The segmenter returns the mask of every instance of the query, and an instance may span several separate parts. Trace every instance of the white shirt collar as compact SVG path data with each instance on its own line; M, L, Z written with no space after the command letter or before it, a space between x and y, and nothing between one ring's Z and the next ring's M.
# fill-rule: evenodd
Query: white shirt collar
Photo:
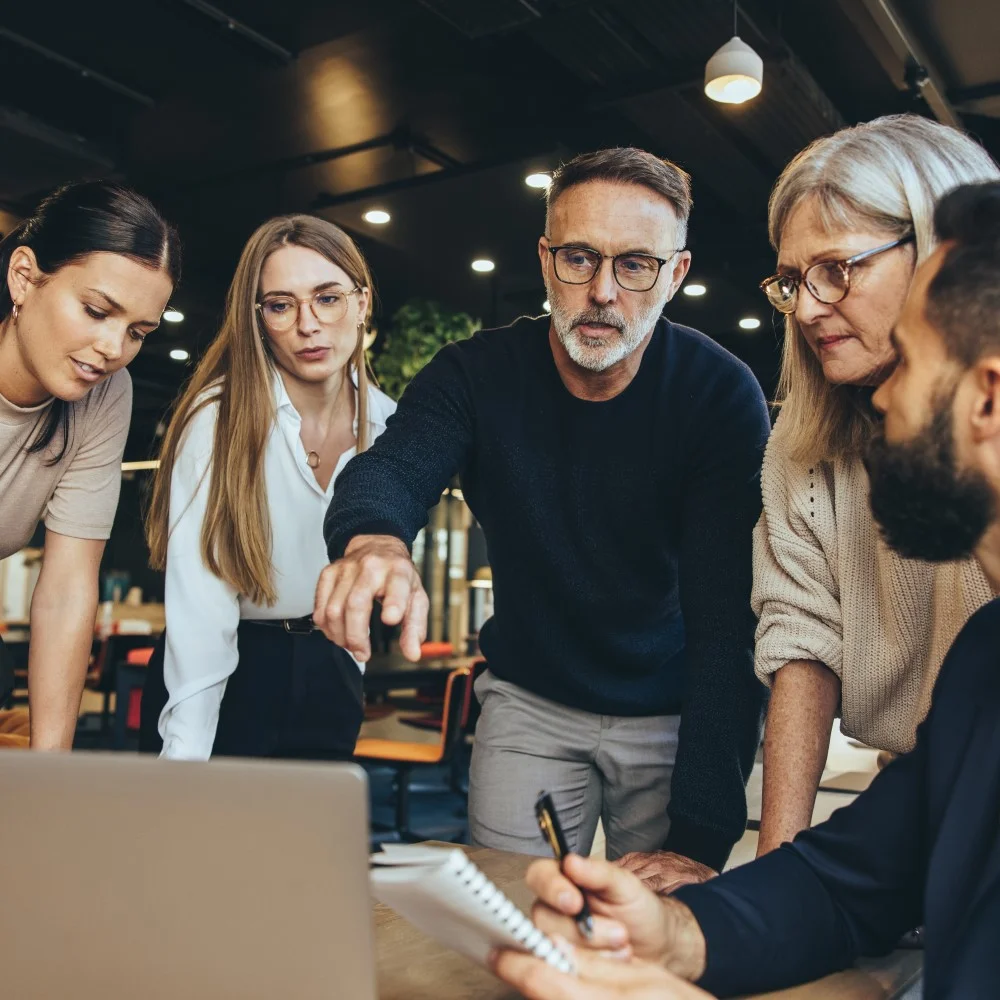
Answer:
M388 417L394 412L396 405L387 395L369 383L368 402L368 422L376 437L384 431ZM278 410L287 408L295 417L296 421L301 421L301 417L289 397L284 382L276 368L272 369L273 386L275 402ZM352 372L352 380L356 389L358 384L358 374L356 368ZM356 415L354 427L355 435L358 431L358 421Z

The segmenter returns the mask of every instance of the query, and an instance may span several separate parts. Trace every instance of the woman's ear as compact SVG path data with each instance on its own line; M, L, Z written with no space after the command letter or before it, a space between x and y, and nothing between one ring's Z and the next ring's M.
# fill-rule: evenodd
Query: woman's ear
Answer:
M371 301L371 295L370 288L366 286L360 286L360 290L357 297L359 310L358 321L368 327L368 312Z
M37 263L37 259L32 248L19 246L12 253L8 268L7 280L9 292L13 303L19 305L23 304L29 286L37 283L42 273Z

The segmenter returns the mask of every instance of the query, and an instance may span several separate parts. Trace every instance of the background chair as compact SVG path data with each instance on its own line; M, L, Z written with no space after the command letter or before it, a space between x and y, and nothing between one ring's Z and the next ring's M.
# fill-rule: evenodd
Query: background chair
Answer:
M86 680L85 685L88 689L100 692L103 698L100 727L100 744L106 747L112 744L112 730L111 695L117 693L117 678L119 666L124 663L126 656L131 650L151 647L156 638L148 634L112 634L102 641Z
M387 766L393 769L395 776L395 825L389 829L373 827L378 833L386 835L376 838L415 842L426 839L412 830L410 824L410 781L414 769L449 765L464 738L464 723L467 717L471 692L471 670L464 667L450 672L446 682L440 739L435 743L416 742L362 737L357 742L354 755L357 762Z

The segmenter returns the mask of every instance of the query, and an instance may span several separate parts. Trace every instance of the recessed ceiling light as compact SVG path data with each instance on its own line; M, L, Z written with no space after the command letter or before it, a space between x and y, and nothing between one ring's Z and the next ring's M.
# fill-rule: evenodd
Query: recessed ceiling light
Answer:
M525 176L525 182L527 186L538 189L546 189L552 184L552 178L549 174L541 172L535 172Z
M172 349L169 353L170 358L176 361L187 361L190 357L190 353L184 349Z
M547 313L551 313L551 306L549 300L545 300L542 304L543 310Z
M373 209L364 213L363 219L372 224L379 225L386 224L391 220L391 216L387 211L380 209Z
M164 312L162 316L163 320L173 323L178 323L184 320L184 313L173 307L168 307Z
M692 297L699 297L705 295L707 290L706 285L699 283L692 283L683 286L683 291L685 295Z
M492 260L484 258L473 260L471 266L474 271L482 273L492 272L495 268L495 264Z
M739 320L739 327L744 330L757 330L761 325L761 321L754 317L745 317Z

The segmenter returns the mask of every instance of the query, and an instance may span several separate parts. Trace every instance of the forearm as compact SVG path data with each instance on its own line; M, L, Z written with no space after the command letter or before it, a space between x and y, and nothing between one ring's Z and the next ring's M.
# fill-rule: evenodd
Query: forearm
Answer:
M97 603L97 576L90 580L40 580L33 597L31 609L31 637L29 656L29 699L31 726L31 747L39 749L71 749L73 741L93 638Z
M788 663L776 673L765 727L762 814L757 856L773 850L810 825L818 785L827 759L831 729L840 702L840 682L838 677L821 663L801 660Z

